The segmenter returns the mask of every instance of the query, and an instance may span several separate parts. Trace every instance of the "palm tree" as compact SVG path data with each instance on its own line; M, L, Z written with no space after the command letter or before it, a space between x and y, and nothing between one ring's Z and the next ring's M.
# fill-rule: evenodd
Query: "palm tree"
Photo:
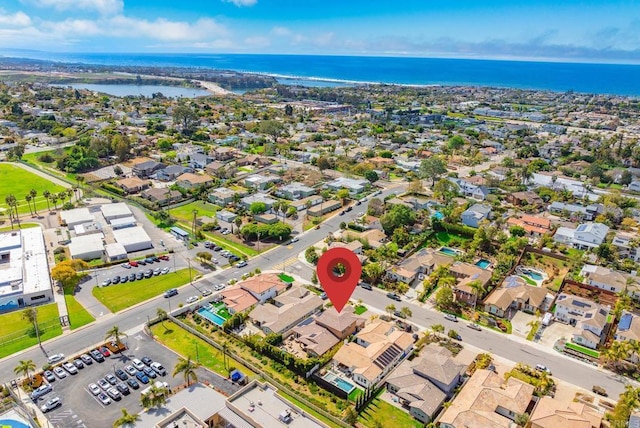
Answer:
M242 219L239 215L234 221L235 224L237 229L236 232L239 233L240 231L240 227L242 224Z
M28 360L20 360L18 364L14 369L14 373L18 375L24 375L26 379L30 378L30 372L34 371L36 367L35 363L30 359Z
M38 324L37 316L38 314L36 309L31 307L32 308L28 308L23 311L23 319L26 319L34 325L35 332L37 337L38 343L41 346L40 334Z
M411 309L405 306L404 305L401 309L400 307L400 313L402 313L406 318L410 318L412 316L412 312Z
M150 387L149 391L141 396L141 403L144 408L156 407L159 409L162 405L166 403L168 393L167 389L163 387L159 387L154 384L154 385Z
M223 361L225 369L226 370L228 370L227 365L227 356L228 344L225 340L222 345L223 357Z
M615 371L619 369L619 363L629 357L631 353L631 348L628 342L614 341L608 349L602 355L605 361L612 362Z
M47 203L48 209L48 211L52 211L50 209L50 203L49 205L51 194L49 190L45 190L43 193L43 195L45 198Z
M25 196L25 200L27 201L30 212L33 217L33 212L31 206L31 204L32 198L30 194L28 194Z
M156 313L161 322L162 326L166 329L164 330L167 331L167 329L165 325L164 326L164 321L167 317L167 312L163 309L158 307Z
M473 280L475 281L471 281L468 285L472 290L474 294L473 309L475 313L475 311L478 298L478 297L486 291L483 283L482 283L478 280Z
M121 332L118 326L114 325L113 327L106 332L105 339L106 340L110 338L113 338L116 343L119 343L121 337L127 337L126 333Z
M72 197L74 193L74 189L72 188L68 188L66 191L66 193L68 197L69 203L71 203Z
M51 197L51 200L54 205L54 210L57 210L57 203L59 199L57 194L53 194Z
M140 420L139 414L132 414L128 412L126 408L121 408L122 416L113 423L114 428L126 426L132 424Z
M174 377L178 374L182 373L187 386L189 386L192 380L197 383L198 379L197 374L195 370L200 367L199 363L191 361L190 356L186 359L179 357L178 361L173 371L172 376Z
M390 315L394 313L396 309L395 305L393 304L389 304L385 309Z
M34 212L37 216L36 200L36 197L38 193L36 189L31 189L29 193L33 201L34 211Z
M192 212L193 216L192 221L192 233L194 236L195 237L196 218L198 213L198 211L197 209L193 209Z

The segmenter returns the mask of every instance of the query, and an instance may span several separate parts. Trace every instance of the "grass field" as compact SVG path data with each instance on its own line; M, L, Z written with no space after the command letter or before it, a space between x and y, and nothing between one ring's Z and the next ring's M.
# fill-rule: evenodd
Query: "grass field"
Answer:
M0 358L7 356L30 347L38 343L31 323L23 318L23 310L18 310L7 314L0 315ZM45 341L62 334L62 329L60 325L58 309L56 303L36 307L38 314L38 319L41 341Z
M191 223L193 220L193 209L197 210L197 217L207 216L210 217L215 217L215 213L221 208L214 204L202 201L195 201L175 208L171 208L170 211L171 216L181 221Z
M408 413L382 400L378 397L373 400L369 405L369 406L362 411L358 420L363 426L373 426L373 422L376 421L380 423L380 426L386 427L403 428L421 428L425 425L415 419Z
M209 240L222 247L222 248L232 252L237 255L240 256L244 254L248 256L254 256L258 254L258 251L254 249L243 244L238 243L225 238L215 234L211 233L204 232L205 237ZM265 250L269 248L269 245L265 244L260 246L265 248Z
M70 325L71 330L73 330L90 323L96 320L80 303L78 303L74 296L70 295L65 295L65 300L68 312L69 319Z
M10 194L14 195L17 200L19 213L29 213L30 211L27 203L24 197L34 188L38 193L36 197L36 210L43 213L47 210L47 204L46 200L42 195L43 191L48 190L52 193L58 193L66 189L61 186L55 184L44 178L25 170L18 166L4 163L0 165L0 183L9 184L0 186L0 205L4 208L6 208L5 198ZM60 207L60 202L57 203Z
M565 347L577 352L579 352L585 354L594 358L598 358L600 357L600 353L598 351L587 348L583 346L572 343L567 342L566 344L565 342Z
M212 371L217 373L226 378L228 377L228 368L231 366L237 368L246 375L255 375L250 370L245 367L239 365L238 362L227 356L227 366L225 369L224 358L222 352L204 341L181 328L170 321L164 321L164 325L161 323L153 325L151 330L155 337L163 344L184 357L191 357L192 360L197 360L205 367Z
M436 232L435 236L437 240L440 244L446 245L450 243L452 241L467 241L470 239L458 235L447 232L441 232Z
M190 276L187 268L163 275L137 281L103 287L94 287L92 293L98 300L114 313L157 296L169 289L181 286L189 282ZM192 275L196 275L197 271L192 268Z
M368 310L366 306L362 305L357 305L354 310L354 314L359 315L363 314L364 313Z
M40 227L40 224L36 223L25 223L21 222L20 225L20 229L26 229L31 228ZM0 227L0 232L5 232L13 230L11 226L6 226L4 227ZM14 229L18 228L15 224Z

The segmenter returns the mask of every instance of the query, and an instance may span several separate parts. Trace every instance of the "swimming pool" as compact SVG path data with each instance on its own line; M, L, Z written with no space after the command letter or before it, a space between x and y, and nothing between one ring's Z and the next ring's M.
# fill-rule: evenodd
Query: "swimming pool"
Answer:
M480 259L474 264L477 266L481 268L482 269L487 269L491 264L492 263L488 260L484 259Z
M29 428L29 425L27 425L22 422L14 420L2 419L0 421L0 427L17 428Z
M522 274L529 277L535 281L540 281L544 279L543 275L535 271L527 269L523 269L522 272Z
M337 376L333 373L329 373L324 376L325 380L343 390L348 394L352 392L356 388L353 384Z
M197 313L216 325L221 327L224 323L225 319L213 312L207 307L203 307L197 311Z
M436 210L432 216L432 218L434 218L438 220L442 220L444 217L444 216L441 212L437 211Z
M451 248L447 247L441 247L438 251L442 253L450 256L455 257L459 255L459 252Z

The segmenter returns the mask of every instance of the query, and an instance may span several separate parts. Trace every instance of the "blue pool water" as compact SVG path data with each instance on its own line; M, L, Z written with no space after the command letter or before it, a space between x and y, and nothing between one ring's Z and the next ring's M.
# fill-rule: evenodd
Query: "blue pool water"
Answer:
M1 419L0 422L0 427L19 428L29 428L29 426L19 421L13 420Z
M488 260L484 259L480 259L474 264L477 266L483 269L487 269L490 265L492 263Z
M216 325L221 326L225 323L225 319L215 313L211 312L208 308L204 307L197 311L198 313L199 314Z
M446 247L441 247L439 250L441 253L454 257L458 255L458 252L450 248Z
M534 271L529 270L525 270L524 272L523 270L523 274L531 278L536 281L540 281L543 280L543 276L539 273Z
M437 211L431 216L434 218L438 220L442 220L444 217L444 216L441 212Z
M350 393L355 387L354 385L340 378L336 378L333 383L345 392Z

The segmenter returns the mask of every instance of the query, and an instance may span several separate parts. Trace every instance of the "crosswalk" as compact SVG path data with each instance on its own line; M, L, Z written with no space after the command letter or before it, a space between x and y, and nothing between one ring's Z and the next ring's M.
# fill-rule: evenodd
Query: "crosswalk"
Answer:
M278 270L283 270L287 267L292 265L298 262L298 260L297 256L293 256L278 264L274 265L273 269Z
M87 428L83 421L80 419L78 417L72 409L66 409L64 410L47 415L47 418L53 427L59 428L76 427L79 428Z

